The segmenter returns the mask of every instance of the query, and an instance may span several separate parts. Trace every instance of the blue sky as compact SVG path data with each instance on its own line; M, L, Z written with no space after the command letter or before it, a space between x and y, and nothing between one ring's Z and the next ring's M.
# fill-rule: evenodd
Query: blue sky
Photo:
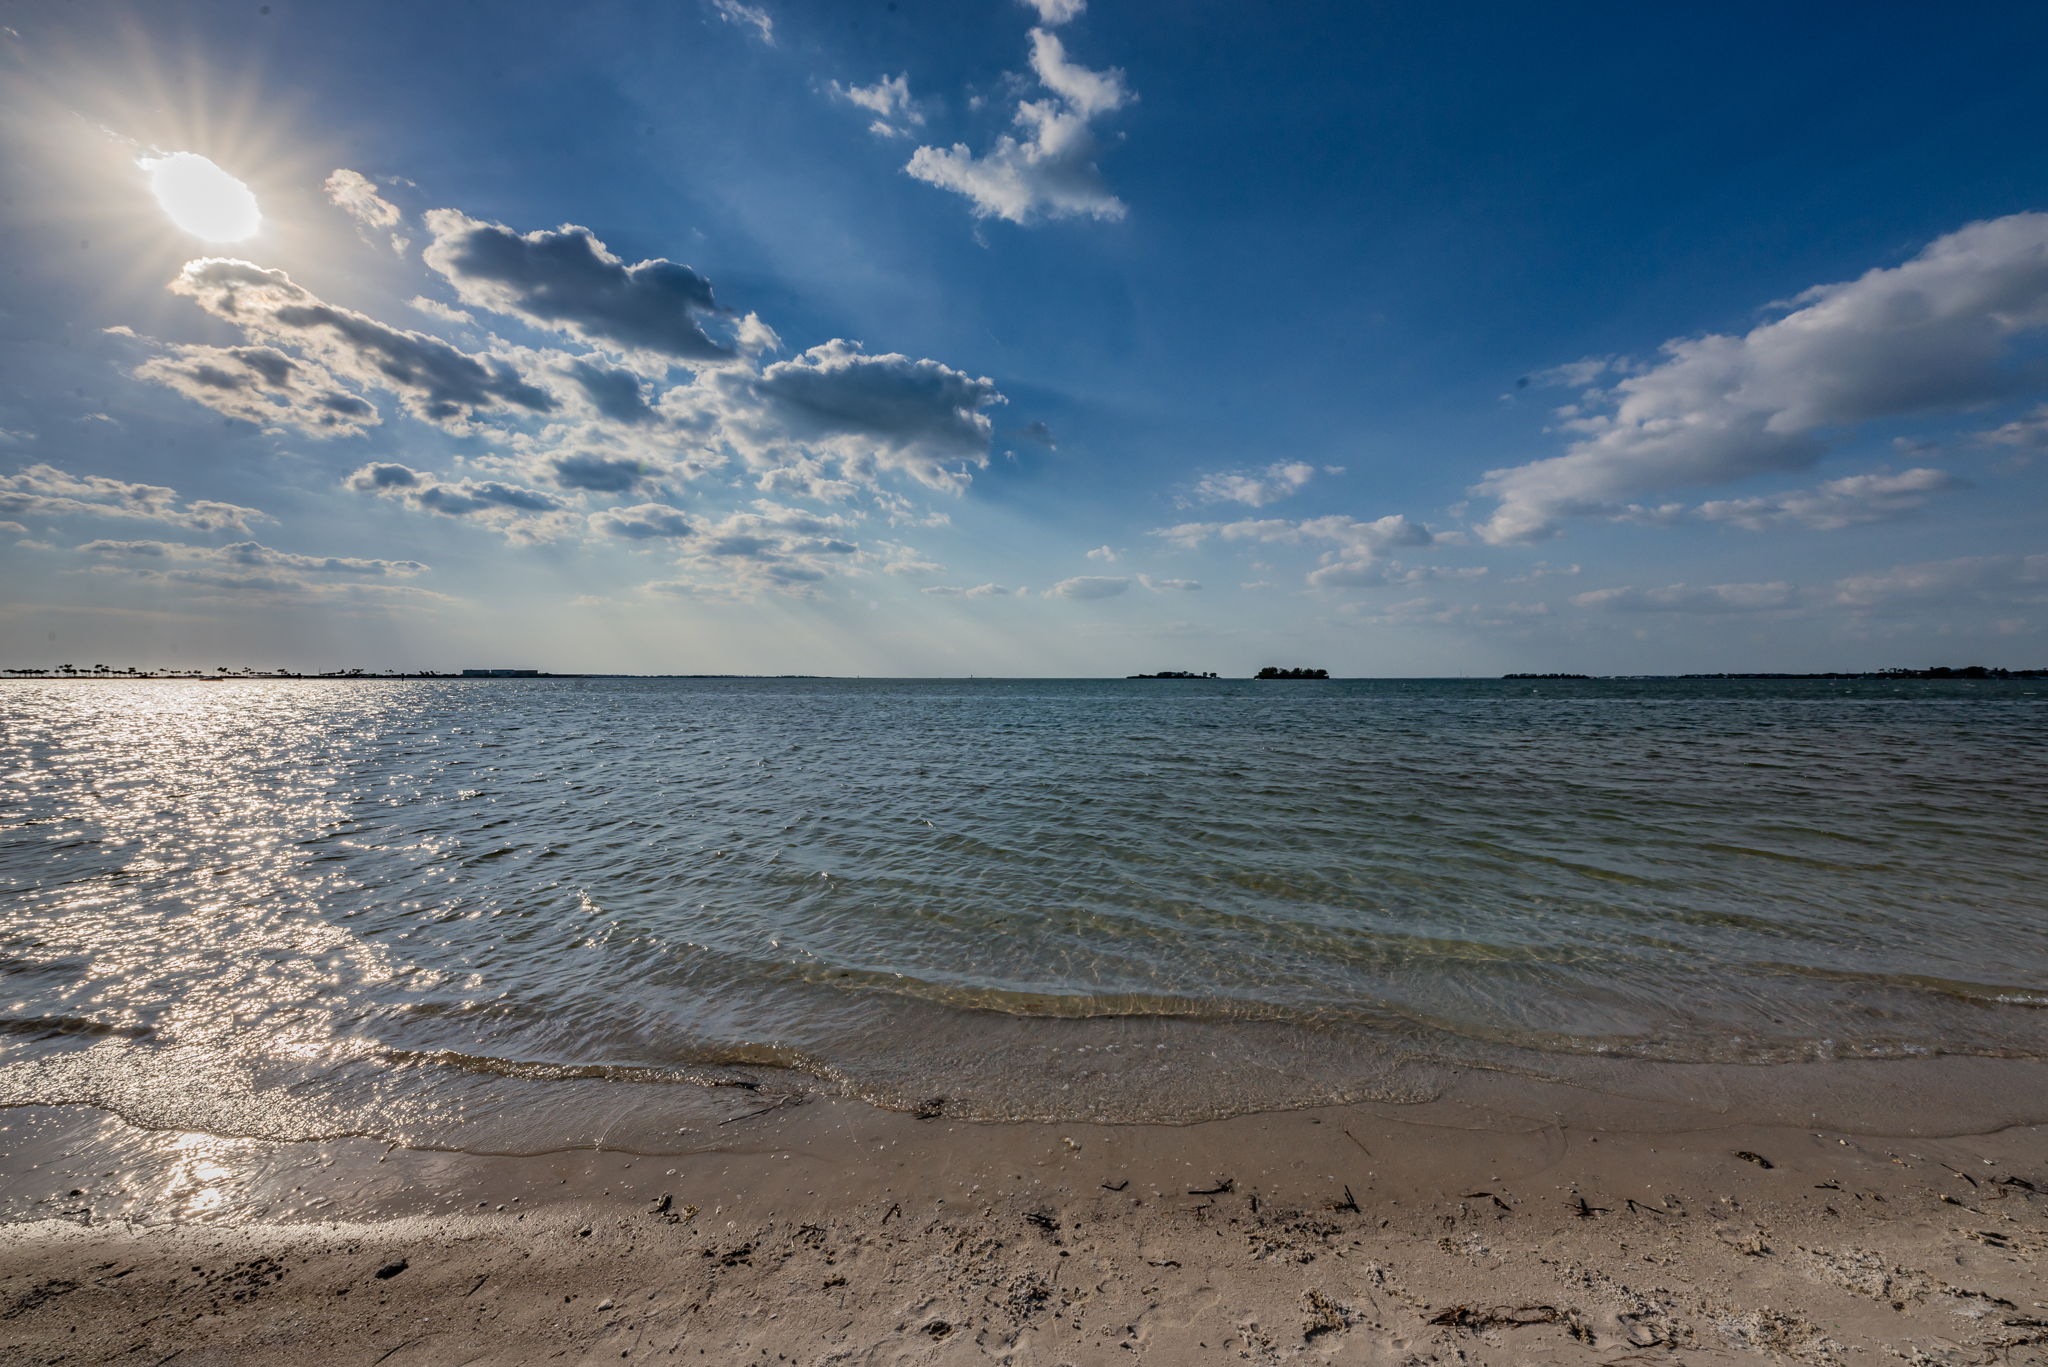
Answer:
M2048 664L2048 189L2040 7L1331 6L843 3L113 5L84 2L0 10L0 348L0 662L1049 675L1306 663L1362 675L1856 668L1928 663ZM203 218L247 186L261 220L189 232L155 193L177 153L211 161L228 190L196 189Z

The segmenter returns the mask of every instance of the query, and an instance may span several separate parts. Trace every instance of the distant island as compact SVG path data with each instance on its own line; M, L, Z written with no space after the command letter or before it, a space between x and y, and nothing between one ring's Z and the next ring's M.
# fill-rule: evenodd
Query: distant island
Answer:
M1253 677L1258 680L1327 680L1329 676L1327 669L1317 668L1285 668L1266 666Z
M1215 672L1162 671L1154 674L1136 674L1125 677L1129 679L1193 680L1200 679L1213 679L1219 677Z
M1975 665L1963 667L1939 666L1915 669L1899 667L1870 671L1837 671L1808 673L1756 672L1693 673L1677 675L1645 675L1595 676L1573 673L1512 673L1499 676L1505 680L1582 680L1600 677L1611 679L1646 679L1671 678L1691 680L1737 679L1760 680L1960 680L2048 678L2048 668L2014 669Z

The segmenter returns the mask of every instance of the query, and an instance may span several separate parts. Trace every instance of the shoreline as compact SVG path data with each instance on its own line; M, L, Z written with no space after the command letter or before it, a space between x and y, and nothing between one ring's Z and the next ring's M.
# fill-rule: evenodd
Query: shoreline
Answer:
M1573 1087L1462 1074L1438 1100L1266 1112L1186 1125L955 1121L818 1096L763 1106L687 1152L651 1155L577 1149L504 1159L347 1139L291 1143L147 1132L84 1106L23 1107L0 1112L7 1157L0 1204L0 1313L18 1361L499 1363L619 1360L840 1363L1345 1361L1398 1363L1659 1362L2031 1361L2048 1355L2048 1125L1893 1139L1749 1118L1692 1101L1626 1101Z

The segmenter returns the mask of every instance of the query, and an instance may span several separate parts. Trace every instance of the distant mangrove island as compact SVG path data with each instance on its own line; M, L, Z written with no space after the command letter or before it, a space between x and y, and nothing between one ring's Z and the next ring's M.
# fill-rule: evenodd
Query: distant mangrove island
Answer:
M1937 666L1924 668L1893 667L1872 671L1837 671L1804 673L1782 672L1743 672L1691 673L1675 675L1632 675L1596 676L1580 673L1509 673L1499 677L1509 681L1614 679L1759 680L1890 680L1903 679L1936 680L2027 679L2048 677L2048 668L2011 669L1974 665L1962 667Z

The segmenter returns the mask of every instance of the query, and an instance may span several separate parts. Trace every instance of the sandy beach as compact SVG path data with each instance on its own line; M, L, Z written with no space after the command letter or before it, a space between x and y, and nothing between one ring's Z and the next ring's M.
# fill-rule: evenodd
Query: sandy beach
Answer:
M1398 1364L1802 1362L2021 1363L2048 1361L2048 1127L1908 1136L1739 1120L1724 1078L1694 1100L1628 1101L1580 1088L1472 1075L1432 1102L1265 1113L1188 1126L963 1123L825 1098L763 1101L761 1111L674 1155L579 1151L504 1157L404 1149L366 1138L283 1144L144 1132L85 1107L22 1107L5 1115L9 1175L0 1195L0 1359L10 1364L715 1362L1092 1364L1319 1361ZM2038 1086L2038 1065L2012 1064L2008 1085Z

